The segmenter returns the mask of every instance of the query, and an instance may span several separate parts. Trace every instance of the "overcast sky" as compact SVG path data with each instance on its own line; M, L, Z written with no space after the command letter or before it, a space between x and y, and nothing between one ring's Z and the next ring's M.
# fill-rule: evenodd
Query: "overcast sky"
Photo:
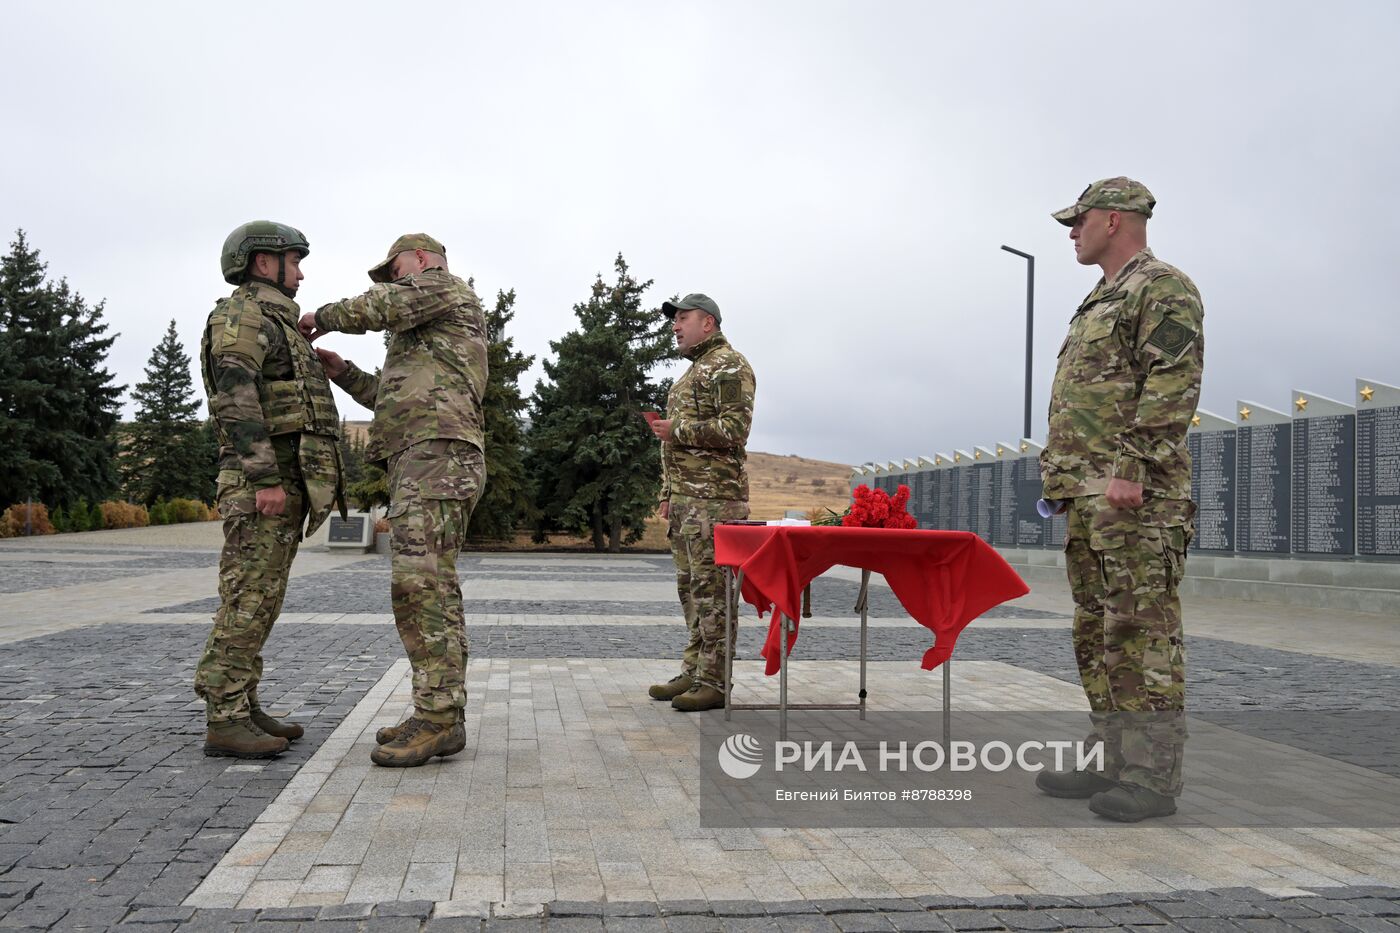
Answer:
M425 230L446 243L453 272L473 276L485 301L505 287L517 289L516 345L537 356L576 322L570 310L621 250L656 304L672 293L707 292L722 306L728 337L751 360L759 380L751 449L855 463L1012 441L1022 430L1025 262L998 249L1003 242L1037 255L1033 434L1043 438L1049 382L1068 318L1100 272L1076 265L1066 230L1049 218L1094 179L1124 173L1146 182L1160 202L1148 233L1156 255L1188 272L1205 296L1207 354L1202 407L1229 416L1238 397L1285 409L1293 387L1349 401L1354 376L1400 384L1398 172L1400 3L1372 3L714 2L369 4L337 3L9 3L0 28L0 77L6 90L0 151L0 233L24 229L51 269L105 308L118 337L110 363L122 383L135 384L170 318L193 357L207 312L223 293L217 254L228 231L245 220L271 217L300 227L313 244L299 301L305 310L364 290L367 270L401 232ZM331 336L324 342L369 367L383 359L378 337ZM346 417L370 416L341 393Z

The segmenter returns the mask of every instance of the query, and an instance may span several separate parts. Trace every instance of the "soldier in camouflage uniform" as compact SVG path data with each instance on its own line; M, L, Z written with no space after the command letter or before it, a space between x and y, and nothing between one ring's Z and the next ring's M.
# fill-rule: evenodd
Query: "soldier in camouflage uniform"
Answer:
M1089 185L1074 205L1052 216L1069 227L1079 263L1099 265L1105 274L1074 314L1059 360L1051 394L1048 439L1041 456L1045 497L1068 511L1067 570L1076 606L1072 640L1093 723L1090 741L1105 741L1105 772L1040 773L1037 786L1055 796L1088 798L1091 811L1117 820L1132 821L1174 813L1181 790L1185 727L1184 641L1178 587L1194 530L1187 431L1199 399L1203 362L1203 307L1198 289L1183 272L1157 259L1146 245L1146 224L1156 200L1141 183L1119 176Z
M204 750L207 755L252 758L275 756L304 733L300 726L276 720L261 710L257 690L263 667L261 650L281 609L291 564L304 532L311 533L325 520L333 503L343 505L338 448L339 418L322 366L297 327L298 307L293 299L303 278L299 265L310 249L305 237L293 227L257 220L236 229L225 241L221 259L224 280L237 286L232 295L217 302L201 339L201 372L220 443L217 499L225 540L220 562L220 607L195 675L195 691L207 704L208 729Z
M317 349L336 384L375 413L366 450L368 461L387 461L391 504L387 514L392 536L392 600L396 625L412 666L415 712L406 722L379 731L372 761L387 767L411 767L464 750L465 671L468 649L456 559L485 482L482 398L487 382L487 330L483 309L471 286L449 272L443 244L424 234L410 234L395 240L386 259L368 273L376 284L359 297L328 304L302 317L302 331L314 338L325 332L361 333L385 329L391 334L381 375L366 373L329 350Z
M671 701L674 709L690 712L722 708L725 665L724 573L715 565L714 526L718 521L746 519L749 513L745 447L751 426L755 389L754 373L745 357L732 348L720 330L721 314L715 302L703 294L692 294L677 302L663 302L662 311L671 321L678 348L692 365L673 385L668 396L666 418L653 422L652 429L662 441L663 480L661 513L668 521L668 532L677 573L678 593L689 631L680 674L665 684L652 685L648 693L653 699Z

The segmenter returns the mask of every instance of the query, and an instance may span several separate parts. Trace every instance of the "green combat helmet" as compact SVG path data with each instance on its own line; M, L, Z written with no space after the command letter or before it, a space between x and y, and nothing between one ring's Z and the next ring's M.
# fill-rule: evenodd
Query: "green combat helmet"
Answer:
M226 239L221 252L221 268L224 280L233 285L241 284L253 253L258 252L281 254L295 250L304 258L309 252L309 243L304 235L297 229L277 222L258 220L243 224L233 230Z

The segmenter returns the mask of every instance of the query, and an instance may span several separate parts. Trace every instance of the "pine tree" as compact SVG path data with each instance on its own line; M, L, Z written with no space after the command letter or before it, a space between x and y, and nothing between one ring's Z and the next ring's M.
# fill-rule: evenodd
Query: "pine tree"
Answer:
M114 459L118 401L125 387L116 385L104 362L116 336L106 336L102 302L91 307L62 280L48 284L38 251L30 249L22 231L17 231L10 253L0 260L0 326L4 344L0 357L0 412L5 412L0 443L0 504L34 499L52 505L88 498L101 501L116 487Z
M641 409L663 407L667 385L650 381L651 371L668 356L669 344L658 309L642 309L642 295L653 282L637 282L620 254L615 261L616 283L608 286L599 275L587 301L573 307L581 326L550 345L557 358L543 363L547 379L538 382L531 401L532 423L528 438L527 466L537 490L537 504L542 513L536 532L557 530L591 536L595 548L615 551L641 537L646 519L655 509L660 487L660 446L640 415Z
M153 350L145 369L145 380L135 387L131 395L138 407L134 423L127 428L125 442L119 461L125 493L130 500L149 506L159 497L205 499L212 465L205 462L207 453L198 411L200 406L193 387L190 357L185 353L172 320L159 344Z
M482 401L486 449L487 483L470 521L469 534L475 538L508 539L515 530L536 518L531 492L532 486L524 468L522 415L528 404L519 391L519 377L533 364L535 357L517 352L505 329L514 317L515 290L498 291L494 307L487 312L489 375Z

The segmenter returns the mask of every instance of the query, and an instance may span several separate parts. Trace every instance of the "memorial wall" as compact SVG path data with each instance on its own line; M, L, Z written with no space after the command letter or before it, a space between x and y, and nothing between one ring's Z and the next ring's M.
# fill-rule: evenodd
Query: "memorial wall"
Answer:
M1201 409L1194 417L1186 440L1192 460L1192 497L1197 506L1194 551L1204 554L1317 559L1400 560L1400 388L1371 380L1356 380L1351 404L1301 390L1292 391L1287 410L1279 411L1251 401L1239 401L1232 419ZM921 528L970 531L1003 548L1061 548L1067 531L1064 515L1042 518L1035 507L1041 496L1038 444L1026 439L856 468L850 487L863 484L895 494L900 484L910 487L909 510Z

